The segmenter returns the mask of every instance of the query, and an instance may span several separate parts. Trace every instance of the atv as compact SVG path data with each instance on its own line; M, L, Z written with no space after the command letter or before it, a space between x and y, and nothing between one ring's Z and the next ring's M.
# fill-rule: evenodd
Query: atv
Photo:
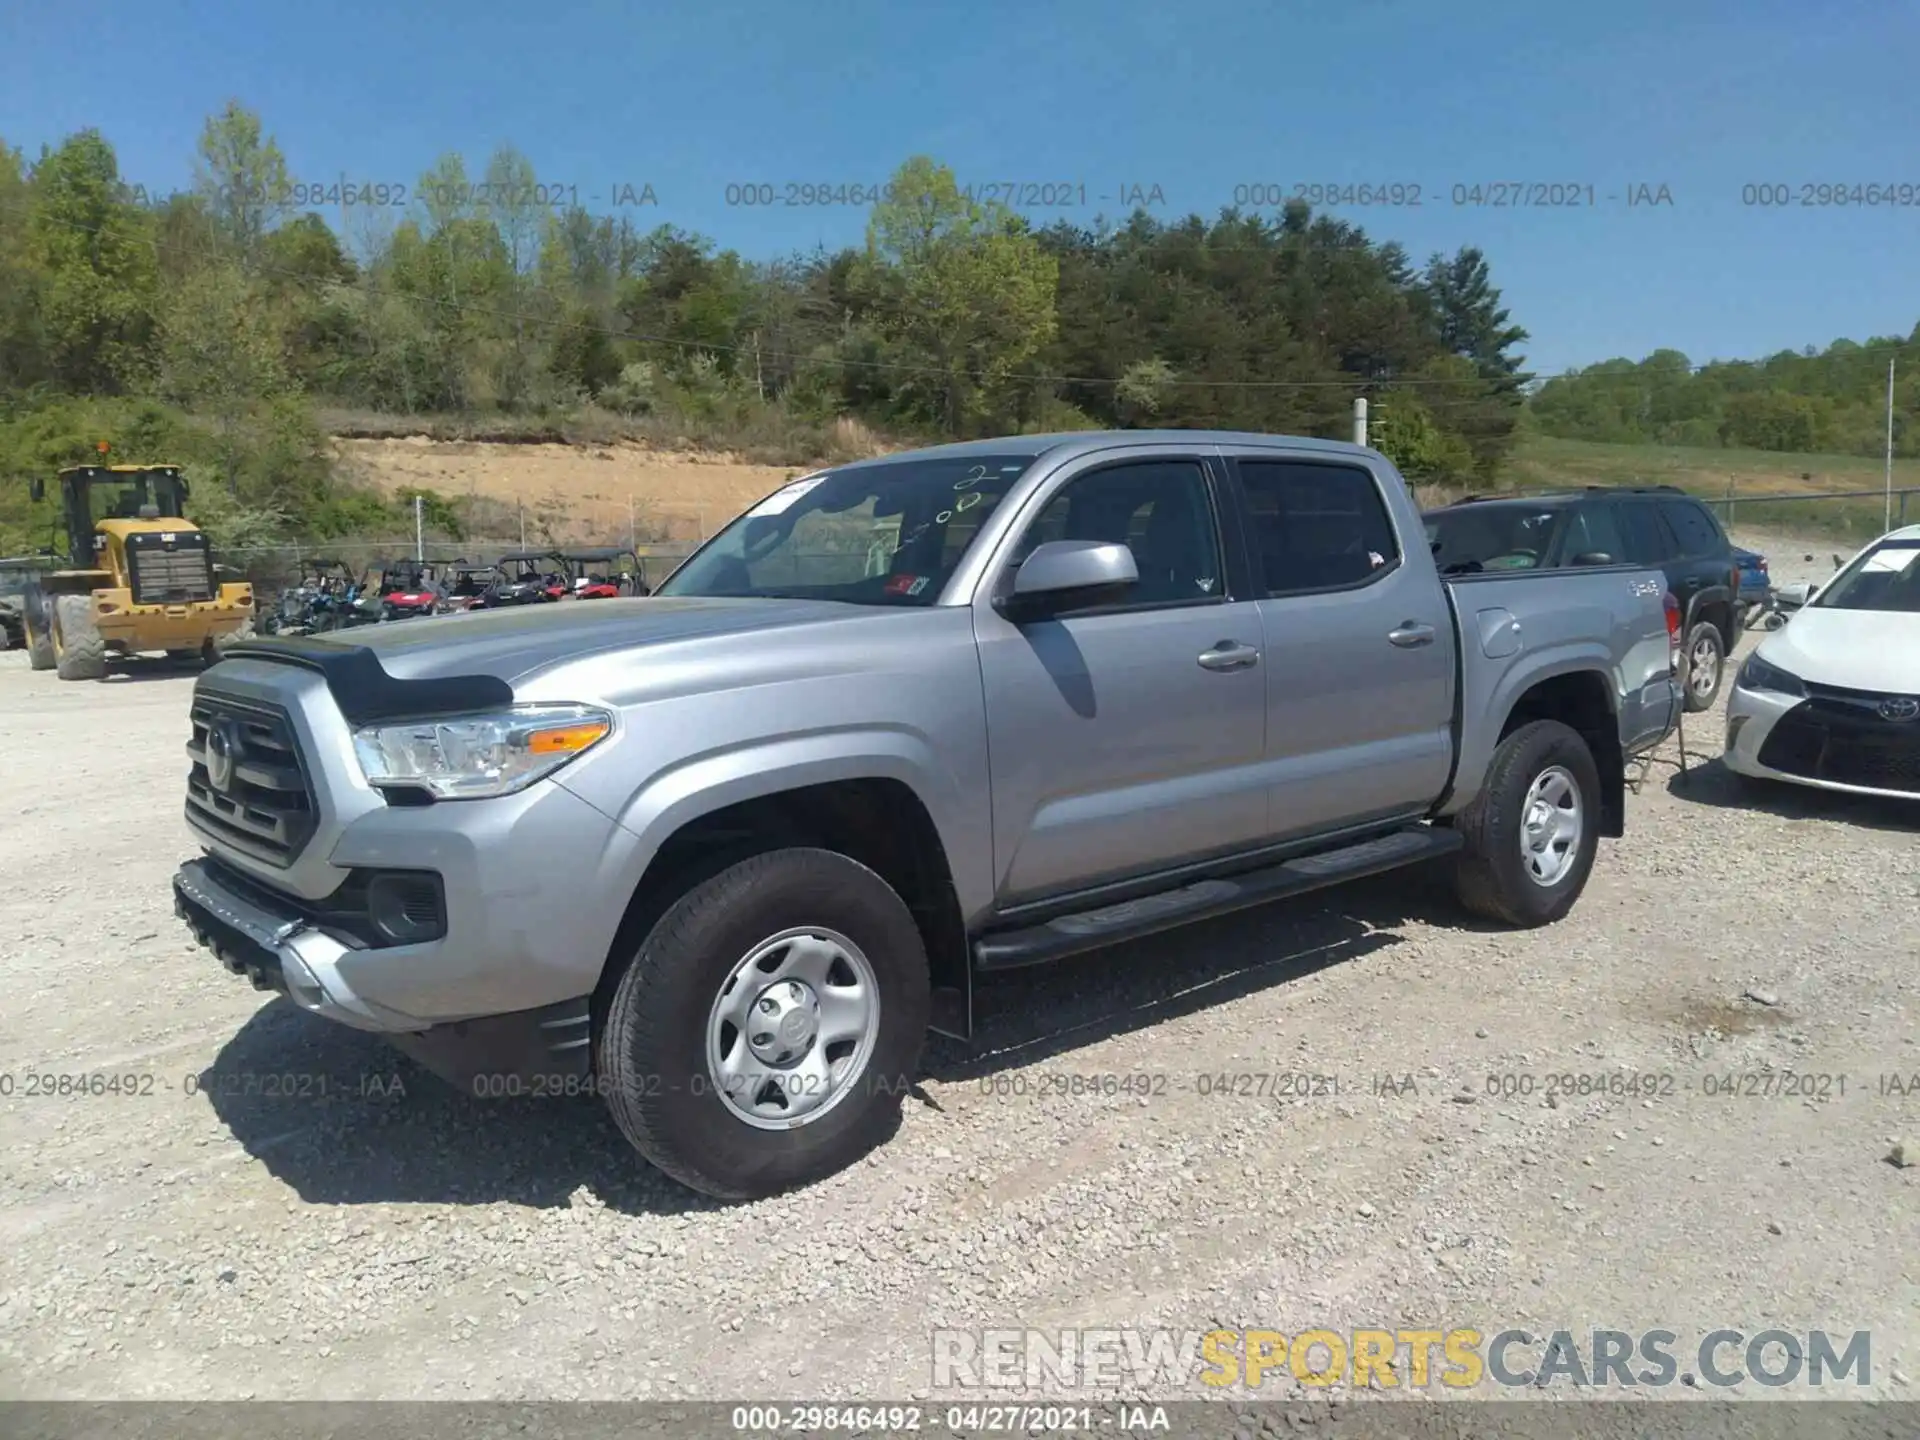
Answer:
M368 588L379 597L381 618L388 621L429 616L438 612L440 596L435 580L428 565L416 558L377 562L369 571L369 576L378 575L378 584Z
M470 562L463 559L452 562L447 568L439 587L439 613L459 613L477 606L488 590L500 580L500 573L495 566Z
M342 623L363 623L347 618L359 581L345 561L333 558L316 558L303 563L299 582L281 591L273 607L260 618L259 629L262 634L298 636L341 627Z
M631 549L607 548L603 549L580 549L561 552L558 558L567 566L570 594L579 599L615 598L625 596L644 596L651 593L645 580L643 566L637 555Z
M550 552L516 552L501 557L496 566L497 578L469 608L474 609L490 609L557 601L567 597L572 581L558 555Z

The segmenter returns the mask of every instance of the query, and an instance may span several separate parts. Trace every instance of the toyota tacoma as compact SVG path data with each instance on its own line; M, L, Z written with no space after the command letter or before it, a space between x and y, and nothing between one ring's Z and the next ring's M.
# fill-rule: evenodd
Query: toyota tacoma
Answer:
M640 1154L691 1187L722 1198L759 1197L839 1171L888 1135L930 1029L968 1041L982 977L1420 861L1450 865L1467 909L1513 927L1558 921L1582 893L1601 838L1623 834L1625 761L1668 735L1679 710L1671 611L1659 573L1625 565L1440 577L1408 486L1379 452L1347 444L1237 433L1125 432L1022 437L946 446L828 469L792 481L735 519L645 599L479 612L326 636L241 642L195 683L185 817L201 850L174 878L176 912L227 967L324 1018L388 1037L430 1069L477 1094L596 1092Z

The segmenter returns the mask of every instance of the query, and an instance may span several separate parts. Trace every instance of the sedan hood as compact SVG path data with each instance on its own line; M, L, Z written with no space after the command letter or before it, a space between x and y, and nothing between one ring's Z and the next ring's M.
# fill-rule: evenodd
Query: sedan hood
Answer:
M1920 614L1819 608L1797 610L1785 626L1766 638L1756 652L1767 662L1812 683L1857 690L1920 695Z
M396 680L418 680L462 676L488 676L511 683L547 666L601 652L700 637L776 629L847 617L852 608L834 603L791 600L619 598L590 604L547 604L456 613L308 638L299 643L310 652L314 646L372 651L383 669ZM275 641L248 642L247 650L265 659Z

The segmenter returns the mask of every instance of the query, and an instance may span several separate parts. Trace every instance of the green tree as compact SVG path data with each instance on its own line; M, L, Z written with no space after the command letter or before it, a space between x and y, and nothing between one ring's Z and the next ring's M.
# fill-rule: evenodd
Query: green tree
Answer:
M257 258L263 238L288 208L290 201L287 166L276 141L263 134L259 117L235 101L229 101L220 113L207 119L200 138L194 171L195 189L220 235L243 264L251 265Z
M50 376L64 388L77 393L114 393L137 381L145 366L154 330L156 264L150 216L131 204L119 178L115 153L98 131L89 129L75 135L41 158L33 170L27 246L29 261L45 277L39 307Z
M1008 412L1018 370L1031 363L1055 333L1058 262L1005 206L982 205L960 194L952 172L925 157L914 157L893 174L890 197L875 207L868 226L868 260L892 268L894 300L889 328L907 359L928 368L940 418L951 433L962 433L987 417Z
M238 501L243 456L250 447L252 423L262 406L290 390L265 299L235 262L206 266L180 285L165 307L161 325L160 380L165 396L213 420L219 466L230 500Z

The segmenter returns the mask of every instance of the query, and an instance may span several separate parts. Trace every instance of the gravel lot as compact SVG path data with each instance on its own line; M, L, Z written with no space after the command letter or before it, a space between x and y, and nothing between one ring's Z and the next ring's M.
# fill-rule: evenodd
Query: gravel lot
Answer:
M1920 1101L1878 1094L1879 1076L1920 1072L1913 1020L1920 921L1920 811L1792 791L1748 802L1716 763L1718 716L1700 717L1688 737L1696 771L1682 784L1668 742L1570 919L1538 933L1499 933L1463 920L1435 875L1402 874L992 985L978 1055L937 1047L894 1141L850 1172L801 1194L735 1209L702 1202L643 1167L594 1102L479 1102L441 1085L380 1044L261 998L191 945L170 912L168 875L191 848L179 814L189 673L153 667L97 685L63 684L1 654L0 872L1 1073L15 1077L0 1120L0 1394L18 1398L904 1398L930 1385L930 1327L1479 1327L1872 1330L1874 1394L1897 1398L1920 1365L1920 1172L1886 1162L1891 1143L1920 1129ZM1670 1072L1676 1092L1663 1098L1492 1096L1488 1076ZM1703 1095L1703 1076L1786 1069L1846 1076L1825 1099ZM1301 1099L1199 1093L1200 1074L1284 1071L1330 1076L1338 1091ZM27 1071L141 1076L138 1095L26 1097ZM1047 1076L1162 1075L1146 1097L1034 1093ZM309 1076L299 1097L250 1094L259 1075ZM1829 574L1830 543L1789 547ZM1407 1091L1375 1093L1380 1075L1412 1078Z

